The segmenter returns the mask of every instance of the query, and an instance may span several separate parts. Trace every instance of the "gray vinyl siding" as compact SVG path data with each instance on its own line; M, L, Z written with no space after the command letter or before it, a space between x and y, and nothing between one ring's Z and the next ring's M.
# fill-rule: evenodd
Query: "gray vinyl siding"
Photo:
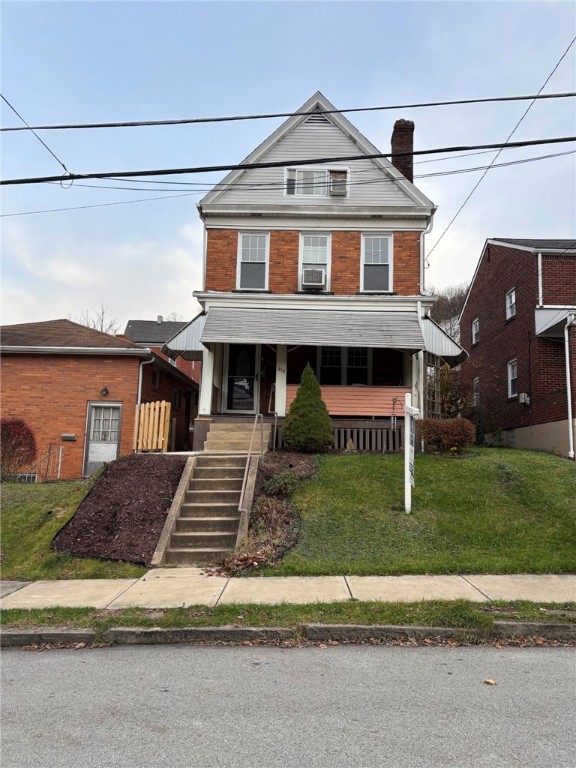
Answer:
M394 181L371 160L363 160L329 164L325 167L350 167L350 184L348 197L284 196L285 168L256 169L247 171L238 179L237 185L219 196L217 204L280 204L317 207L323 204L340 207L355 206L414 206L415 204ZM312 159L320 157L334 157L363 154L357 144L332 123L326 125L304 122L295 128L269 150L259 161L265 162L295 159ZM265 185L261 188L243 188L248 184ZM356 183L367 181L376 183Z

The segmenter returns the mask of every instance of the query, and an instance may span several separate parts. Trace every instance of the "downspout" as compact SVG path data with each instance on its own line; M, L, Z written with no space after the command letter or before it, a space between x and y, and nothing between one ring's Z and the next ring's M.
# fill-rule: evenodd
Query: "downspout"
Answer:
M137 400L137 405L141 405L141 398L142 386L143 374L142 369L144 365L150 364L154 362L154 358L142 362L139 367L138 385Z
M538 284L538 307L543 307L543 293L542 270L542 253L538 251L537 258Z
M434 216L434 212L432 212L430 216L430 220L426 229L420 234L420 293L423 294L425 286L425 235L430 234L433 228Z
M569 327L575 324L576 318L575 314L568 315L566 324L564 329L565 347L566 376L567 398L568 427L569 437L569 448L568 455L571 460L575 460L574 437L572 402L572 390L570 368Z

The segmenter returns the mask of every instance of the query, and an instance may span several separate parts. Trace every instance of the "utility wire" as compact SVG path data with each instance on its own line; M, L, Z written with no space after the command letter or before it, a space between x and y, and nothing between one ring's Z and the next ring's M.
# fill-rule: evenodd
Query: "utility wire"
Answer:
M283 189L285 185L284 181L277 182L216 184L212 185L207 182L166 182L177 185L174 192L187 191L187 187L195 187L194 195L212 191L224 191L230 189L248 190L254 192L268 192ZM488 167L499 168L575 154L576 150L570 150L565 152L542 155L497 164L447 170L415 175L413 179L421 179L446 176L479 171ZM163 192L168 190L158 187L126 186L75 183L73 187L148 192ZM348 187L357 187L376 184L396 183L396 179L373 175L372 177L348 182ZM313 182L303 182L299 185L299 189L304 189L316 186ZM150 181L151 184L163 182Z
M186 192L182 194L171 194L158 197L151 197L127 201L117 201L110 203L98 204L32 211L28 211L16 213L2 214L0 218L7 217L66 211L72 210L102 207L143 202L150 200L158 200L169 199L173 197L183 197L203 194L204 190L197 190L192 192ZM499 164L491 167L507 167L513 165L541 160L576 153L576 149L568 152L530 158ZM147 189L143 189L139 187L124 187L97 185L92 185L76 184L75 187L81 187L111 189L118 189L128 191L148 191L153 192L166 190ZM457 169L453 171L446 171L422 175L420 178L426 178L434 176L444 176L479 170L476 168L470 168L468 169ZM379 183L378 181L370 180L366 180L357 184L368 184ZM381 182L393 182L393 179L382 179ZM180 192L180 190L174 190L175 193Z
M52 156L63 168L67 175L70 173L65 165L55 154L35 131L34 128L30 127L26 121L6 98L3 94L0 93L0 96L2 99L8 106L19 118L25 125L25 128L17 128L14 130L30 130L33 134Z
M311 113L305 112L285 112L265 114L240 115L217 117L143 121L133 121L75 124L45 125L33 126L30 130L58 130L135 127L210 123L254 120L291 117L301 115L334 114L422 108L444 106L543 99L569 98L576 96L575 91L557 94L496 97L406 104L343 109L319 110ZM4 127L0 131L18 131L26 129L19 127Z
M441 234L428 254L426 258L426 267L430 267L429 258L450 229L452 225L473 195L509 141L525 118L545 87L548 83L576 41L576 37L574 37L546 79L536 95L526 109L508 136L503 147L500 148L494 157L492 162L484 172L472 189Z
M302 160L287 160L214 166L136 171L122 171L81 174L70 174L65 177L56 176L36 177L2 180L0 186L44 183L55 181L97 179L111 178L190 174L264 168L293 167L297 166L345 162L392 157L396 158L400 157L458 152L480 149L510 149L521 147L563 143L576 141L576 136L569 136L546 139L528 140L519 142L446 147L434 149L397 153L380 153L344 156L313 158Z

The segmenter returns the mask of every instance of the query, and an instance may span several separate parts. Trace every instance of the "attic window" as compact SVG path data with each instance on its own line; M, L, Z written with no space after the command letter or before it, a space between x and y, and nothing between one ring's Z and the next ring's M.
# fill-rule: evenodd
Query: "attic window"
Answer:
M347 197L348 170L343 170L310 169L302 168L286 169L286 195L295 196Z

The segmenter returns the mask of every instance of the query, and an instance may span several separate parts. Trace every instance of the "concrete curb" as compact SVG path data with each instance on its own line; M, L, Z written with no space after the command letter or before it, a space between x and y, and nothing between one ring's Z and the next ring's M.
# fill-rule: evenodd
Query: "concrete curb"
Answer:
M97 641L105 644L128 645L179 644L204 644L217 643L240 644L249 642L272 643L293 641L363 643L373 641L408 639L419 641L427 639L455 640L461 642L488 642L523 637L576 643L576 624L550 624L503 622L496 622L490 632L479 629L409 626L375 625L332 625L311 623L302 625L298 628L238 627L231 626L174 628L169 629L118 627L107 630ZM3 630L0 636L0 646L5 647L19 647L44 644L67 645L82 643L89 645L96 642L97 634L94 630L78 629L49 629L42 630Z

